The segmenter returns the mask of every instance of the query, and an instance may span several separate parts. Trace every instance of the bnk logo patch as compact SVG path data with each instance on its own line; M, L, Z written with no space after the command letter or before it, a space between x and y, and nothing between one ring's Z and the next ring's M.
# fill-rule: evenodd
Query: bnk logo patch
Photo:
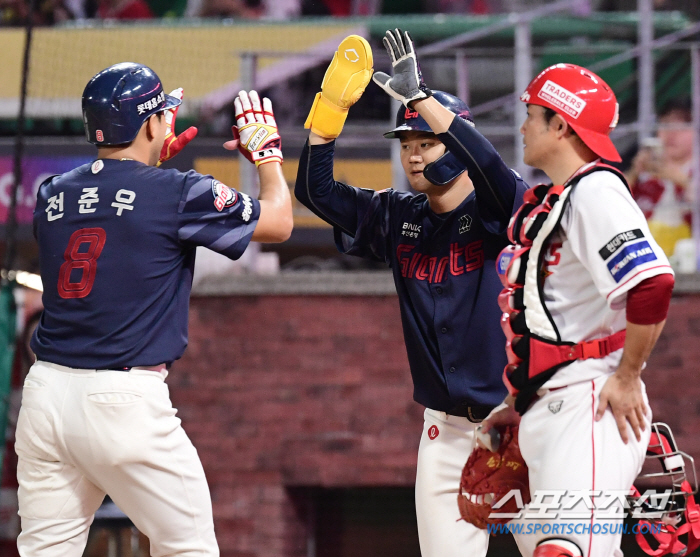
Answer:
M547 80L538 93L538 97L559 108L571 116L576 119L580 116L587 103L578 96L550 80Z

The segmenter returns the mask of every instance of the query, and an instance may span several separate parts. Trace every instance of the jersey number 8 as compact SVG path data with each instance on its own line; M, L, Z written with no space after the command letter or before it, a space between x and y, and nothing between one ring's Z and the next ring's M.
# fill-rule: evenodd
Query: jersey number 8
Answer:
M71 236L64 254L65 261L60 268L58 282L58 292L60 297L65 299L80 298L86 297L92 289L96 274L97 262L106 241L106 231L101 228L83 228L74 232ZM71 275L74 270L83 271L79 282L71 282ZM79 251L84 244L87 244L87 251Z

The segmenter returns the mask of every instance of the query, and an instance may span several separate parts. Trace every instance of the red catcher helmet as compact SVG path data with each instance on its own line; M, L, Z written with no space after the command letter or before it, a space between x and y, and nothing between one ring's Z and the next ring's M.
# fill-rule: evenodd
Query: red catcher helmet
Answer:
M573 129L585 144L596 154L602 158L610 161L621 162L621 158L609 136L610 132L617 126L619 115L619 107L614 92L600 77L585 68L572 64L561 63L546 68L531 82L519 99L524 102L550 108L560 115Z

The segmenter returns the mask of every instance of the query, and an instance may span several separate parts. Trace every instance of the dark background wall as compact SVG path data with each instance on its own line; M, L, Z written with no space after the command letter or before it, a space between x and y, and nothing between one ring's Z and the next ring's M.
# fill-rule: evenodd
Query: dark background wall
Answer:
M174 405L201 456L212 493L217 533L223 557L306 556L315 551L316 556L418 556L412 495L423 408L412 401L412 387L403 342L396 296L264 296L198 297L192 298L189 348L168 377ZM674 297L667 325L644 374L656 419L671 424L681 448L700 458L700 387L696 364L700 356L700 296ZM494 539L489 555L516 556L510 539ZM631 535L624 545L635 547Z

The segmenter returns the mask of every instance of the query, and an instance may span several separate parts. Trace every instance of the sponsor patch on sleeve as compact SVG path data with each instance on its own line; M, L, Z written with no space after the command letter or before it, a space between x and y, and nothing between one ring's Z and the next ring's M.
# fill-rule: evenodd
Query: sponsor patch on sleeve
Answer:
M613 278L618 282L633 269L651 261L657 260L657 256L647 241L642 241L622 247L619 252L606 264Z
M212 182L212 193L214 197L214 206L220 213L224 208L233 206L236 202L237 198L236 192L227 186L214 179Z
M606 260L616 252L623 246L628 243L645 237L640 229L635 229L624 232L618 234L606 243L604 247L599 250L599 253L603 260Z
M241 196L243 209L241 213L241 218L247 223L250 219L252 214L253 206L251 199L247 194L241 192Z

